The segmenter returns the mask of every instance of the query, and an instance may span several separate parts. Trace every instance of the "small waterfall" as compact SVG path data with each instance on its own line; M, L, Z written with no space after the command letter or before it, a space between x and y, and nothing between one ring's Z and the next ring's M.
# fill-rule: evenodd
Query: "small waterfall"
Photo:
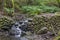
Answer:
M0 35L4 35L2 36L0 36L0 39L3 40L28 40L24 35L22 38L21 34L22 36L24 32L25 34L27 30L28 32L27 27L28 29L28 22L32 22L31 21L30 19L25 19L27 20L24 20L16 22L15 23L11 28L10 30L9 28L9 31L4 30L4 31L0 33ZM6 36L5 37L5 35L6 35Z
M10 31L10 35L12 36L19 37L21 36L22 30L18 28L20 27L17 27L13 26Z
M10 36L12 37L12 40L14 36L14 40L15 40L16 37L16 40L20 40L21 36L22 34L23 36L22 32L26 33L25 32L27 31L28 23L30 20L25 20L17 22L11 27L11 28L9 32L10 32ZM23 39L24 39L24 38L23 37ZM21 38L21 40L22 40L22 39Z

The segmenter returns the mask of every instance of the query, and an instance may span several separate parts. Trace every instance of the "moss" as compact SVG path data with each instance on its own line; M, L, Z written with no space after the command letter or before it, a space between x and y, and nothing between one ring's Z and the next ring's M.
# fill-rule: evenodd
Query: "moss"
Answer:
M0 29L3 28L10 28L12 26L13 22L14 21L9 19L11 18L7 17L1 17L0 20Z
M30 29L34 29L33 30L36 34L41 28L46 27L47 27L49 31L53 32L53 30L54 28L55 32L58 32L60 27L60 16L51 16L50 18L43 16L39 17L35 17L33 18L33 22L34 24L33 25L34 27ZM53 29L52 28L53 26Z
M55 40L60 40L60 36L58 36L53 39Z

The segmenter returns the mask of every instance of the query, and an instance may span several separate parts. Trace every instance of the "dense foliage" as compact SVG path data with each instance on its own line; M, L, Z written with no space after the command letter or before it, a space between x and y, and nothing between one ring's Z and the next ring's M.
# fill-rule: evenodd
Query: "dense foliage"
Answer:
M49 7L51 6L22 6L22 11L25 13L36 14L38 14L48 12L53 13L59 11L60 11L60 8L53 6Z
M55 1L51 0L37 0L39 1L35 0L6 0L2 1L2 0L0 2L1 5L0 8L3 7L5 11L6 12L10 15L11 15L18 10L20 13L22 9L23 14L24 13L36 14L40 14L42 12L55 12L60 11L60 7L59 9L60 5L60 0L53 0ZM2 5L3 5L3 6L2 7Z

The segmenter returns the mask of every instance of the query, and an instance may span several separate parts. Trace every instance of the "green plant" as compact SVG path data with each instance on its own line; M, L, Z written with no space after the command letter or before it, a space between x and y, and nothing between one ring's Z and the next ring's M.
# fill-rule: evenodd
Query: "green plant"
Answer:
M12 8L4 8L4 9L6 13L6 15L13 16L13 13L14 9Z
M22 11L25 13L30 13L32 15L36 14L40 14L40 10L42 10L37 7L39 6L22 6Z
M21 10L25 13L28 13L33 15L38 14L45 12L53 13L59 11L60 11L60 8L53 6L47 6L43 5L45 6L22 6Z
M14 0L10 0L12 1L12 3L13 7L12 5L13 11L13 15L14 13L14 8L15 10L14 5Z
M4 0L4 4L5 2L4 6L4 10L6 13L7 14L10 16L13 16L14 12L14 0L10 0L10 3L9 0Z

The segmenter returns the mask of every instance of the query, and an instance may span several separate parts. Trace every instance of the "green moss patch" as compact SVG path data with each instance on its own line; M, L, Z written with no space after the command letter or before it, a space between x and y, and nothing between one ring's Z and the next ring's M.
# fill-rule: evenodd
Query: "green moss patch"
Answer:
M0 29L3 28L8 28L12 26L13 22L13 20L12 20L8 17L7 17L4 16L0 18Z
M35 33L37 33L41 28L46 27L48 28L48 30L53 32L53 30L56 32L58 32L60 28L60 16L50 16L50 18L43 16L39 16L41 17L34 17L33 22L33 28L32 28Z

